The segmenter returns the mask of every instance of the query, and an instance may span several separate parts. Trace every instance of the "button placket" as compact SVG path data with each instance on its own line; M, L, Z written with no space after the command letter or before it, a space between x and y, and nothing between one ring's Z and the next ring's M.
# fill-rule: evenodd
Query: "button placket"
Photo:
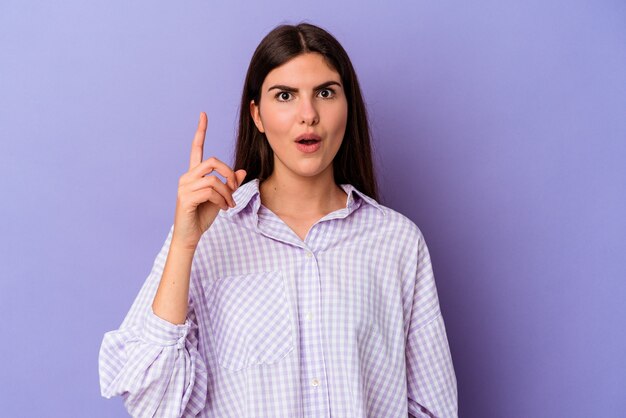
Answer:
M305 316L305 320L308 322L312 321L313 317L313 316L312 312L308 311L310 312L306 312ZM306 249L305 250L305 257L309 259L313 258L313 254L310 250Z
M316 411L317 415L327 416L328 406L328 389L323 383L326 378L325 364L322 340L321 308L320 295L321 288L317 256L314 249L320 249L315 240L316 235L311 234L307 239L307 244L300 246L305 253L300 253L301 268L304 274L299 285L306 297L300 299L301 315L301 334L303 345L301 354L304 360L302 367L302 379L303 391L310 396L310 411Z

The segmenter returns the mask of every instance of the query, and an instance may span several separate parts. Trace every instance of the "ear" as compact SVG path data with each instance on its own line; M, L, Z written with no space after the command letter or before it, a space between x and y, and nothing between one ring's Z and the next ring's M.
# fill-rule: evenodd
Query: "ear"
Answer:
M264 133L263 123L262 123L260 115L260 108L255 103L253 99L250 103L250 113L253 120L258 130L262 133Z

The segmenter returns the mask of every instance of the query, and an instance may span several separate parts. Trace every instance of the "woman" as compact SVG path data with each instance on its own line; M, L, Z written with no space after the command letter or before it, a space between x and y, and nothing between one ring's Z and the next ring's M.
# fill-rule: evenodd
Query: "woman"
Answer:
M106 332L99 355L102 396L123 395L126 407L133 416L272 417L407 417L449 417L457 415L456 382L426 243L417 226L406 217L378 203L366 113L357 78L346 52L330 34L314 25L278 26L263 39L251 59L242 97L234 170L216 158L202 159L207 119L202 113L192 146L189 171L180 177L174 224L149 276L119 330Z

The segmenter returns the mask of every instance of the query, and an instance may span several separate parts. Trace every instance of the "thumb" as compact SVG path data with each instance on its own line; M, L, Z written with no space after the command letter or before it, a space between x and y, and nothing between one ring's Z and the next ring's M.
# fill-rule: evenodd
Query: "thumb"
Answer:
M235 172L237 182L237 186L240 186L244 180L247 174L247 173L245 170L241 169Z

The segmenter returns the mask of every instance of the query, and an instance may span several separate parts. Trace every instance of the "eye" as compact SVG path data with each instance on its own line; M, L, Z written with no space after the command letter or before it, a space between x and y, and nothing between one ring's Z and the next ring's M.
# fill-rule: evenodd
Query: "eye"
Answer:
M279 101L285 102L290 100L292 96L292 93L283 91L276 94L275 98Z
M325 99L329 99L335 96L335 92L333 89L329 88L325 88L325 89L320 90L318 94L321 97Z

